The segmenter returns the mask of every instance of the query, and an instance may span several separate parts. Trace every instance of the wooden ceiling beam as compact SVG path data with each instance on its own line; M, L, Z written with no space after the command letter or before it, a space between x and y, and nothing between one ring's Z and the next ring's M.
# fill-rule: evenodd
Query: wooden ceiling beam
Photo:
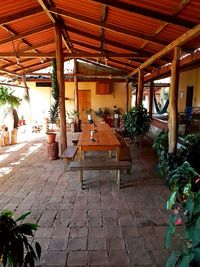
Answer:
M51 58L55 57L55 53L34 53L28 52L30 53L24 53L18 52L17 55L18 58L38 58L42 57ZM12 52L0 52L0 58L5 58L3 57L12 58L16 58L16 53Z
M148 34L148 36L139 32L132 30L119 26L112 24L100 21L95 20L95 19L78 14L68 11L57 8L50 8L49 11L56 14L66 17L69 17L82 22L95 26L101 27L108 30L115 32L120 33L137 38L141 39L142 40L146 40L156 44L162 45L164 46L168 44L169 43L164 40L162 40L156 37L150 36Z
M193 28L196 24L190 21L175 17L172 15L167 15L164 13L159 12L151 10L147 8L143 8L133 4L130 4L119 1L111 0L93 0L91 1L96 2L120 9L124 11L135 13L153 19L180 26L186 28Z
M99 64L100 62L98 63L94 61L92 60L94 59L80 59L83 61L94 65L98 67L101 66L99 67L110 68L120 71L123 71L122 75L127 74L128 72L128 70L126 69L121 68L123 67L116 67L116 65L114 66L113 64L109 64L109 66L107 66L101 63L101 65Z
M106 43L107 44L108 44L118 48L124 49L132 52L135 53L141 54L141 55L149 57L153 55L153 53L142 50L144 49L139 49L135 47L133 47L127 44L122 44L118 42L106 39L104 40ZM91 34L87 32L85 32L81 30L73 28L69 26L67 26L68 32L71 32L75 34L83 36L87 38L93 39L94 40L99 41L99 37Z
M145 62L139 66L140 67L136 69L130 73L129 74L128 76L132 76L138 73L140 68L140 70L145 68L149 66L157 60L161 58L165 55L172 51L175 47L184 45L186 43L192 39L200 35L200 24L199 24L194 27L194 28L189 30L185 33L172 42L167 46L163 49L154 55Z
M0 24L1 25L7 24L17 20L19 20L32 15L36 15L36 14L41 12L44 10L39 6L37 7L36 7L29 9L23 11L18 13L7 16L1 17ZM17 6L17 3L16 4Z
M11 36L10 38L5 38L7 39L0 40L0 45L6 44L12 42L12 40L14 41L19 40L26 37L34 34L40 32L47 30L53 27L53 24L46 24L48 25L44 25L33 29L17 35L13 36L11 40Z
M7 70L2 67L0 67L0 73L4 73L12 76L22 76L18 74L14 71L11 71Z
M51 22L55 24L55 23L59 23L62 30L62 40L64 44L68 50L70 52L71 52L70 48L70 44L69 46L68 44L65 40L66 33L65 32L63 28L63 24L59 22L59 21L58 17L57 19L55 15L49 12L48 8L52 7L52 5L51 5L44 0L37 0L39 4L40 4L44 11L47 15L51 21Z
M78 52L76 53L66 53L64 54L65 58L101 58L114 57L121 58L125 57L130 58L134 58L135 54L131 53L115 53L111 52L107 53L94 53L82 52ZM19 52L17 54L18 58L41 58L39 57L51 58L55 57L55 53L54 52L46 53L33 53L29 52L25 53ZM0 58L5 58L3 57L10 58L16 58L16 54L13 52L0 52Z

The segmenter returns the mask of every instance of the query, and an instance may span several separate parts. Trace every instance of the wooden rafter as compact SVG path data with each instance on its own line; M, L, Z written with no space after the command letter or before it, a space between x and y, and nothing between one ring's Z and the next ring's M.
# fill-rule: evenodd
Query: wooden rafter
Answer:
M17 35L13 36L12 40L11 39L10 37L2 40L0 40L0 45L6 44L12 41L13 40L14 41L19 40L33 34L47 30L53 27L53 24L51 23L49 24L48 24L38 27L22 33Z
M126 35L149 41L156 44L162 45L164 46L168 44L169 43L165 41L158 38L153 37L148 35L148 36L133 30L127 29L123 27L108 23L104 22L98 21L92 18L84 16L85 15L79 15L75 13L57 8L51 8L49 11L56 14L63 16L72 18L79 21L84 22L88 24L104 28L105 29L115 32L119 32Z
M100 30L100 51L103 51L105 47L103 46L105 45L104 38L104 28L101 27ZM102 16L100 20L102 22L106 22L107 15L108 11L108 7L107 5L103 5Z
M183 8L191 2L191 0L182 0L177 7L173 13L174 16L177 16L183 9Z
M139 72L139 69L143 69L147 67L153 63L157 60L161 58L168 53L172 51L175 47L180 46L181 46L192 39L200 35L200 24L199 24L194 27L194 28L189 30L185 33L172 42L167 46L163 49L154 55L145 62L139 66L140 67L136 69L129 74L129 76L135 75L135 74Z
M150 18L168 23L174 24L182 27L189 28L193 28L196 24L190 21L181 19L170 15L167 15L164 13L157 12L149 9L140 7L136 5L125 3L120 1L110 0L91 0L102 4L106 4L113 7L118 8L122 10L139 14Z
M24 18L32 15L36 15L36 14L41 12L44 10L39 6L37 7L36 7L29 9L23 11L18 13L7 16L1 17L0 24L1 25L7 24L17 20L20 20Z
M61 26L62 38L63 42L70 53L71 51L72 45L70 45L65 41L65 37L66 35L68 36L66 32L64 31L63 24L61 21L61 19L56 17L56 15L49 12L48 8L52 7L52 5L49 1L48 3L44 0L37 0L39 4L40 4L44 11L52 22L52 23L56 24L54 23L59 23L60 28Z

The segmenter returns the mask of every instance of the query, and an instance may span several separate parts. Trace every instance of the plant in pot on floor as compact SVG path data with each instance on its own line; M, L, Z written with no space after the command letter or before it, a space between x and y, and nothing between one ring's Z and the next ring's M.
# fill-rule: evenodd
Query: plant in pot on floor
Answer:
M137 107L133 107L123 114L122 119L123 121L123 125L126 135L132 139L133 139L136 141L141 139L142 140L144 136L145 135L146 135L149 130L150 126L150 118L146 108L142 107L144 106L139 106Z
M0 267L26 267L30 266L34 267L36 260L40 259L41 252L41 248L39 243L35 241L35 249L34 249L27 238L33 236L33 232L38 229L38 225L31 223L21 223L30 213L30 212L25 213L15 220L13 218L13 212L9 210L6 210L0 213Z
M103 120L102 121L102 122L106 122L107 123L111 126L112 126L111 123L112 125L111 121L112 119L108 117L111 115L110 109L106 107L103 108L99 108L96 112L95 110L95 115Z

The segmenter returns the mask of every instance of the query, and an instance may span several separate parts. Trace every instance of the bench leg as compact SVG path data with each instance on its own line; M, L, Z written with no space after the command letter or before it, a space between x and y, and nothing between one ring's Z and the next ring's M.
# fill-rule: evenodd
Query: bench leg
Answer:
M117 170L117 185L120 190L120 181L121 183L120 178L120 170Z
M81 169L80 174L81 189L83 190L84 189L83 186L83 171Z
M68 171L69 161L69 160L65 158L63 159L64 165L64 172L67 172Z

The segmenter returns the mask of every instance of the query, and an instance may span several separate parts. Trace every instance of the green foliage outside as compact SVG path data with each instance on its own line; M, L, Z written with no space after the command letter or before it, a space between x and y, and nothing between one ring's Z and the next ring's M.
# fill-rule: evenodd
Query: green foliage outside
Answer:
M39 243L35 241L35 248L33 248L28 239L29 236L33 236L34 231L38 229L38 225L31 223L22 223L31 212L27 212L19 217L15 221L13 218L13 212L9 210L6 210L0 213L0 266L3 267L29 267L27 266L34 267L35 265L35 261L40 259L41 252L41 248Z

